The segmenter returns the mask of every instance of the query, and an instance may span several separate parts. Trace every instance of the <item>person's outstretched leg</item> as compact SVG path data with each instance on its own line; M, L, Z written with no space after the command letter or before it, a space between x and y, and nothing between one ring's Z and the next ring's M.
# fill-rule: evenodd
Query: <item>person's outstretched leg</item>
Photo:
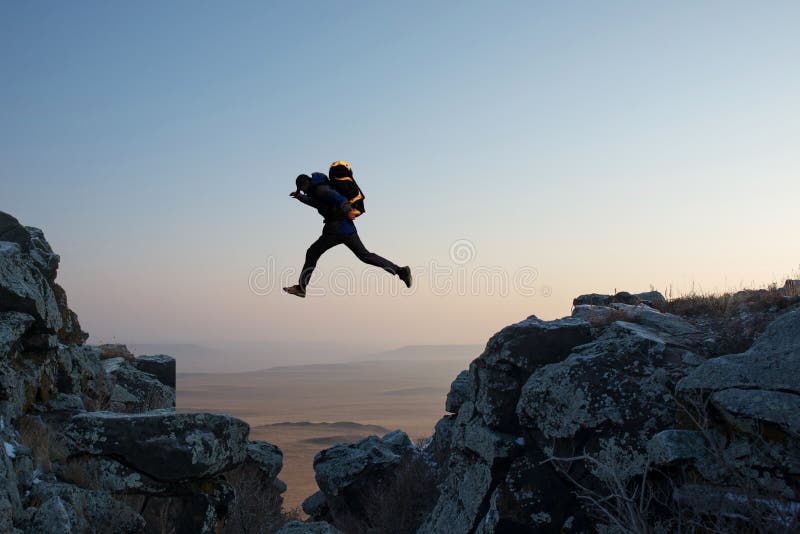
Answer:
M392 274L397 274L401 268L392 262L366 249L357 233L345 234L340 236L342 241L356 256L359 260L370 265L376 266L381 268Z
M358 259L367 264L379 267L394 275L398 275L409 288L411 285L411 273L409 267L400 267L394 263L366 249L356 232L351 234L345 234L340 236L342 242L356 255Z
M323 234L307 249L305 262L301 272L299 282L299 286L303 293L304 293L310 279L319 259L324 252L340 243L339 236L332 234Z

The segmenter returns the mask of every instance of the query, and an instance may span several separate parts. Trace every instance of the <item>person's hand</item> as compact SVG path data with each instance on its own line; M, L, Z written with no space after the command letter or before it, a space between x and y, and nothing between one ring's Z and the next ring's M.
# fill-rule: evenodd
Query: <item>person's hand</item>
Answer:
M357 215L356 211L352 210L350 211L349 211L347 215L349 220L351 221L355 220L355 219Z
M297 191L294 191L290 192L289 196L293 198L297 198L298 197L298 193Z

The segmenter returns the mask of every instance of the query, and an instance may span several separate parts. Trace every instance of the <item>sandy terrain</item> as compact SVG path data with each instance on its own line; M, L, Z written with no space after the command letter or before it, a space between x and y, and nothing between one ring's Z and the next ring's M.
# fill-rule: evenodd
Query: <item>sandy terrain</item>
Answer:
M314 453L339 441L352 441L371 434L381 434L400 427L414 439L430 436L436 422L443 414L445 396L454 377L466 367L475 354L465 354L463 361L375 361L276 368L264 371L238 374L178 374L177 401L179 411L215 411L229 413L246 421L251 425L251 439L264 439L279 446L284 451L284 467L280 477L289 486L285 496L286 508L298 507L303 499L318 490L312 474Z

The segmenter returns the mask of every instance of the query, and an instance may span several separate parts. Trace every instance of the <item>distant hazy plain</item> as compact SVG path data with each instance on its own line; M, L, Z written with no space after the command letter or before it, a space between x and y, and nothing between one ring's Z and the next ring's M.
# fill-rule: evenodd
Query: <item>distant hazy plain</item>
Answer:
M278 446L284 451L284 467L280 477L289 486L284 498L288 508L299 506L303 499L317 491L313 470L313 456L319 451L337 442L356 440L371 434L379 435L397 428L404 429L414 440L429 437L435 424L444 412L444 401L451 382L483 349L479 344L407 347L374 355L368 360L334 364L319 364L278 367L254 372L217 374L178 373L177 404L180 411L215 411L227 412L251 424L251 439L264 439Z

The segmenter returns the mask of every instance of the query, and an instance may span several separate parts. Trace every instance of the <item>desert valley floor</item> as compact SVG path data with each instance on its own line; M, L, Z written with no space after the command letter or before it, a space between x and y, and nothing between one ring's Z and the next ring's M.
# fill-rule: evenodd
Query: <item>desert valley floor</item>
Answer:
M390 430L401 428L414 440L426 438L432 433L434 425L443 414L445 397L452 379L479 353L466 351L462 359L434 360L389 360L274 368L258 372L230 374L178 374L177 389L177 406L179 411L208 411L229 413L248 422L251 427L251 439L266 440L280 447L284 453L284 465L280 478L289 486L285 496L285 506L290 509L299 506L303 499L317 490L313 470L313 458L316 452L337 442L353 441L371 434L381 435Z

